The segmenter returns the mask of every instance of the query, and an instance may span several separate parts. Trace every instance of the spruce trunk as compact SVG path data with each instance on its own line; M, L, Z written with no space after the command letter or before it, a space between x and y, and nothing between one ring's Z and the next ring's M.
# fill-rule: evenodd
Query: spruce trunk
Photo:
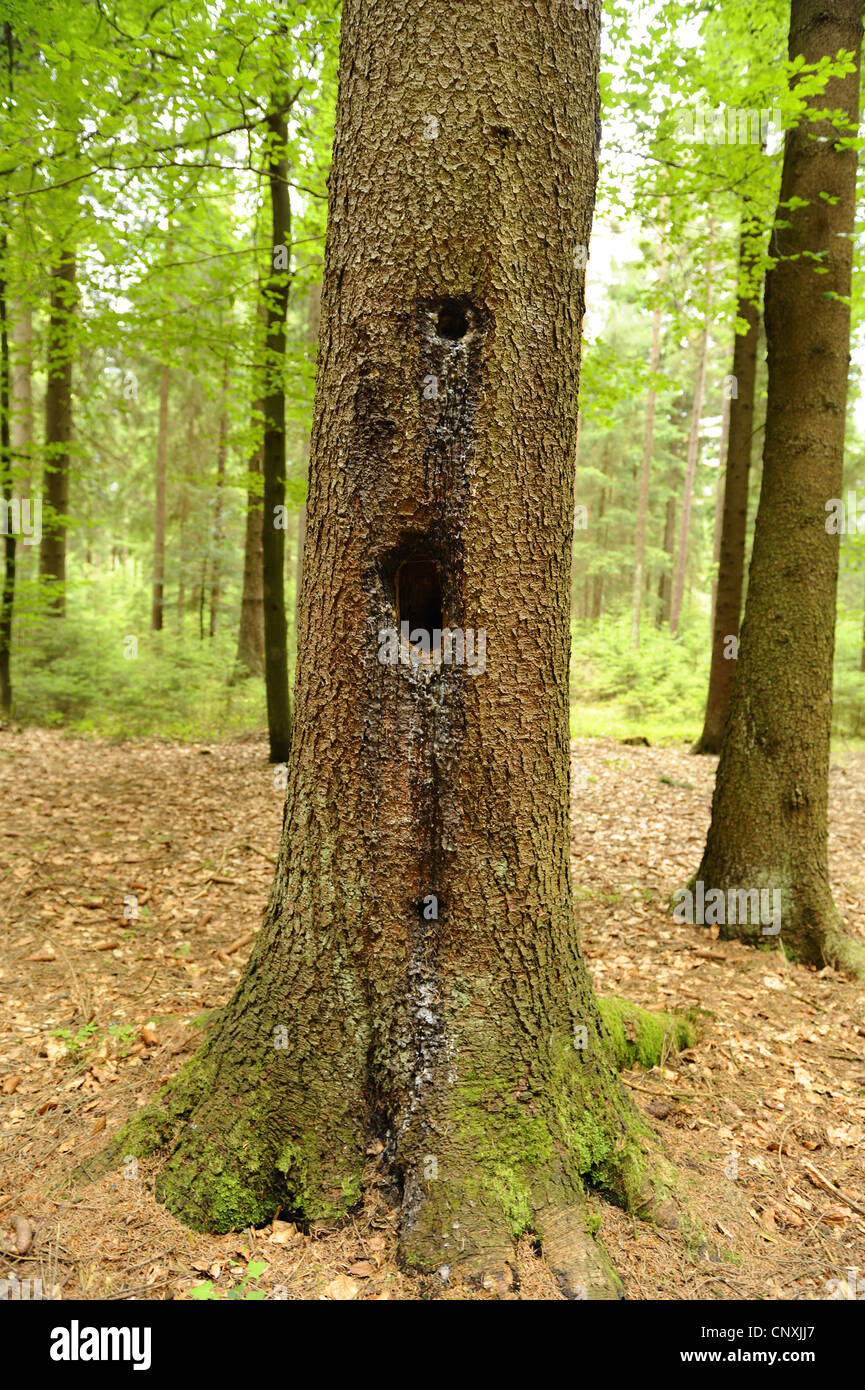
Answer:
M570 1296L616 1296L618 1284L586 1227L582 1185L590 1181L638 1204L644 1199L639 1123L618 1081L574 928L569 863L568 614L582 283L574 248L588 243L595 191L600 5L583 10L545 0L450 7L414 0L345 0L322 310L322 344L313 429L295 711L281 852L267 912L241 985L204 1047L170 1090L154 1133L173 1150L157 1191L192 1226L225 1230L267 1220L280 1206L315 1222L345 1214L379 1163L401 1204L401 1254L411 1267L472 1274L502 1288L513 1237L535 1231ZM464 632L463 661L437 661L434 629ZM394 664L381 659L403 621L415 635Z
M72 421L72 333L76 286L76 262L74 252L67 249L61 253L57 266L52 273L46 353L44 498L46 504L40 550L40 577L47 582L49 611L56 616L64 616L66 606L66 520L69 504L69 480Z
M738 921L721 926L722 933L755 942L774 940L777 928L742 902L741 891L763 890L780 892L780 939L788 955L818 965L829 963L860 971L865 967L865 950L844 937L830 887L827 848L828 779L839 539L827 517L827 503L841 495L849 351L851 274L857 164L856 151L840 142L857 128L862 0L792 0L789 55L813 65L843 49L855 55L855 71L829 80L818 106L847 116L837 129L830 119L803 121L787 133L779 205L765 292L768 392L762 483L739 654L704 858L697 877L710 889L740 890Z

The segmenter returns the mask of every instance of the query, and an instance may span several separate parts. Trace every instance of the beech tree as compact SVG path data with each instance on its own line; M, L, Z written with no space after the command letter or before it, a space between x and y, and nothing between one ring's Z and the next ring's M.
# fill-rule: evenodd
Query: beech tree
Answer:
M668 1171L622 1089L576 936L569 868L568 599L583 270L576 250L588 244L596 178L600 6L496 0L473 6L428 5L424 0L345 0L322 308L320 364L313 426L295 708L281 851L267 912L241 984L199 1051L155 1106L122 1133L119 1152L165 1152L157 1193L190 1226L222 1231L268 1220L280 1206L309 1220L338 1218L358 1200L371 1142L401 1197L401 1255L416 1269L460 1271L502 1288L514 1237L535 1231L569 1296L617 1297L619 1282L588 1230L582 1192L589 1182L641 1213L669 1217ZM444 629L486 638L486 669L444 661ZM380 661L382 632L410 629L397 665Z
M782 905L781 941L786 951L802 961L865 972L865 951L845 935L831 892L827 851L828 780L839 537L827 524L826 502L841 495L849 356L851 272L857 162L856 147L862 19L861 0L791 0L789 59L811 64L842 54L815 111L807 109L786 136L781 190L770 250L773 262L766 278L764 317L767 343L768 393L762 482L741 639L705 854L696 878L716 890L780 890ZM750 911L748 922L722 926L723 933L756 942L771 940Z

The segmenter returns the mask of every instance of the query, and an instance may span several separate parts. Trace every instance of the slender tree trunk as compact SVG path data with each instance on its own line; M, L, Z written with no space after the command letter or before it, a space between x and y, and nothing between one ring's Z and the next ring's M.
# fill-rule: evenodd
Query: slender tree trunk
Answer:
M675 488L678 481L676 471L671 469L669 481L670 490L666 501L663 543L663 550L669 560L668 566L661 571L658 587L658 606L657 627L669 625L672 599L672 576L675 545L675 529L676 507Z
M634 649L639 649L647 519L648 515L650 478L654 436L655 397L654 382L660 363L660 350L662 305L659 297L654 308L649 362L649 383L647 394L639 488L637 525L632 596L631 635L631 644ZM665 251L664 234L662 229L659 251L658 292L663 284L665 273ZM665 216L663 203L660 217Z
M76 264L74 251L64 247L52 275L46 352L44 509L40 553L40 577L49 584L49 611L56 616L64 616L66 604L66 518L69 504L70 449L72 428L72 389L73 327L76 292Z
M699 454L700 428L704 393L709 331L709 317L711 302L711 259L706 279L706 312L698 349L698 362L694 393L683 494L683 501L678 550L673 580L670 617L670 630L674 637L678 633L685 583L689 546L691 511L694 485ZM713 224L710 218L710 240Z
M714 503L712 542L712 562L713 574L710 612L713 624L716 607L719 570L721 555L724 503L726 484L726 460L728 448L730 413L730 393L725 389L722 411L721 431L719 442L719 461Z
M262 527L263 515L261 489L251 482L248 489L244 557L244 570L237 658L238 665L249 675L259 676L263 675L264 629L262 566ZM253 478L261 478L263 449L260 443L250 457L248 467ZM263 405L263 401L257 403L256 409L261 412Z
M14 516L10 514L13 490L10 420L10 364L8 322L7 273L8 235L5 228L0 233L0 480L3 503L4 574L0 603L0 714L9 714L12 703L11 662L12 628L14 608L16 561L16 537Z
M18 480L18 492L23 497L32 497L32 479L34 432L33 387L33 315L30 305L18 304L10 322L10 350L12 369L12 390L11 445L13 462Z
M856 53L856 70L847 77L829 79L820 108L846 113L850 128L838 130L829 119L803 123L787 132L779 204L765 293L768 393L762 481L739 655L713 801L712 820L698 877L707 888L740 893L760 889L780 894L780 937L787 954L817 965L829 963L865 974L865 950L844 936L830 888L827 846L828 778L839 539L827 519L826 502L841 495L849 352L851 271L857 156L838 139L854 133L858 122L859 62L862 28L862 0L792 0L789 57L814 64L842 49ZM771 942L778 926L755 911L753 901L721 932L755 942Z
M214 639L217 629L221 588L221 561L224 491L227 451L228 421L227 408L229 377L229 362L226 358L222 380L220 412L218 429L217 472L213 512L210 598L209 637Z
M609 432L605 435L602 451L601 468L603 477L600 487L595 526L597 533L596 551L603 556L606 546L607 527L604 519L606 514L607 507L612 495L612 450ZM600 620L603 612L604 602L605 574L603 568L599 568L592 577L591 619L596 622Z
M182 629L186 608L186 574L188 562L187 551L187 530L190 507L190 489L192 480L195 443L196 411L191 398L188 405L186 453L184 476L181 490L179 516L178 567L178 586L177 611L179 624Z
M151 631L161 631L163 627L164 605L167 457L168 447L168 410L171 375L170 368L164 364L160 368L159 385L159 405L155 489L154 555L151 624Z
M201 564L201 573L197 596L199 628L199 638L203 643L205 635L205 621L208 567L208 554L205 550Z
M863 623L862 646L860 656L860 671L865 673L865 614L863 614Z
M262 536L262 563L265 646L265 676L271 763L287 762L291 735L291 713L288 679L287 630L284 587L285 495L286 461L284 375L287 310L290 290L291 216L285 148L287 133L285 115L275 110L266 119L271 142L268 160L272 220L271 269L264 288L267 307L265 424L263 448L264 489L264 512Z
M617 1283L587 1230L582 1185L588 1178L623 1196L643 1159L634 1143L634 1112L613 1070L574 927L569 869L568 608L582 283L572 247L588 243L595 179L600 7L488 0L482 6L429 5L426 0L345 0L309 493L296 710L280 858L268 911L242 983L206 1043L141 1130L171 1150L157 1192L191 1225L225 1230L267 1220L277 1208L332 1220L357 1202L371 1144L401 1206L401 1255L411 1267L471 1274L502 1289L515 1235L536 1232L569 1297L615 1296ZM485 633L485 665L381 662L382 638L401 623ZM521 382L530 352L532 392Z
M261 479L263 470L263 445L260 440L253 449L248 466L250 478L247 494L243 581L236 667L239 674L262 676L264 671L264 652L263 569L262 546L263 509ZM253 403L253 429L257 431L265 413L265 399L261 396ZM262 299L260 303L260 318L266 323L267 311Z
M732 376L736 394L729 402L729 429L716 600L713 607L713 632L710 676L703 730L694 752L719 754L729 713L737 650L744 576L749 482L753 436L759 326L759 308L748 295L738 299L737 317L747 323L747 332L735 336ZM740 242L741 279L747 279L748 263L753 253L753 240L743 226Z

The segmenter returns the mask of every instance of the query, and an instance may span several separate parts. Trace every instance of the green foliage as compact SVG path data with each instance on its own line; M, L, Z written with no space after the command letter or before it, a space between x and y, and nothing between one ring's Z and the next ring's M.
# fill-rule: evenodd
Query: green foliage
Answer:
M629 620L623 616L599 624L575 623L572 644L572 735L595 737L605 734L616 737L632 734L646 735L652 743L696 738L698 733L705 701L709 656L705 618L688 626L676 640L667 630L645 625L639 651L631 646Z
M208 1280L194 1287L190 1292L192 1298L200 1301L205 1300L221 1301L222 1299L229 1300L258 1301L266 1298L264 1291L250 1287L251 1283L262 1275L268 1266L262 1261L251 1261L247 1266L243 1277L239 1283L226 1291L224 1295L216 1290L212 1280Z
M180 740L220 740L266 725L263 682L257 677L229 685L225 674L233 665L236 636L227 626L212 641L201 641L190 617L186 617L182 634L173 624L161 633L148 633L143 594L135 593L127 603L109 607L111 579L94 581L93 588L101 592L89 614L73 612L63 624L44 616L29 623L26 642L17 653L16 716L25 721L63 727L80 734L95 733L115 738L157 736Z

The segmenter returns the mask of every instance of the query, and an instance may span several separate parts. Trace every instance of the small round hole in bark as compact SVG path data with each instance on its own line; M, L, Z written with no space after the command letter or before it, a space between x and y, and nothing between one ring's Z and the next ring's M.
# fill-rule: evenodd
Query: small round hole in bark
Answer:
M454 300L444 300L438 311L436 329L438 336L451 341L460 341L468 331L468 320L465 310Z

